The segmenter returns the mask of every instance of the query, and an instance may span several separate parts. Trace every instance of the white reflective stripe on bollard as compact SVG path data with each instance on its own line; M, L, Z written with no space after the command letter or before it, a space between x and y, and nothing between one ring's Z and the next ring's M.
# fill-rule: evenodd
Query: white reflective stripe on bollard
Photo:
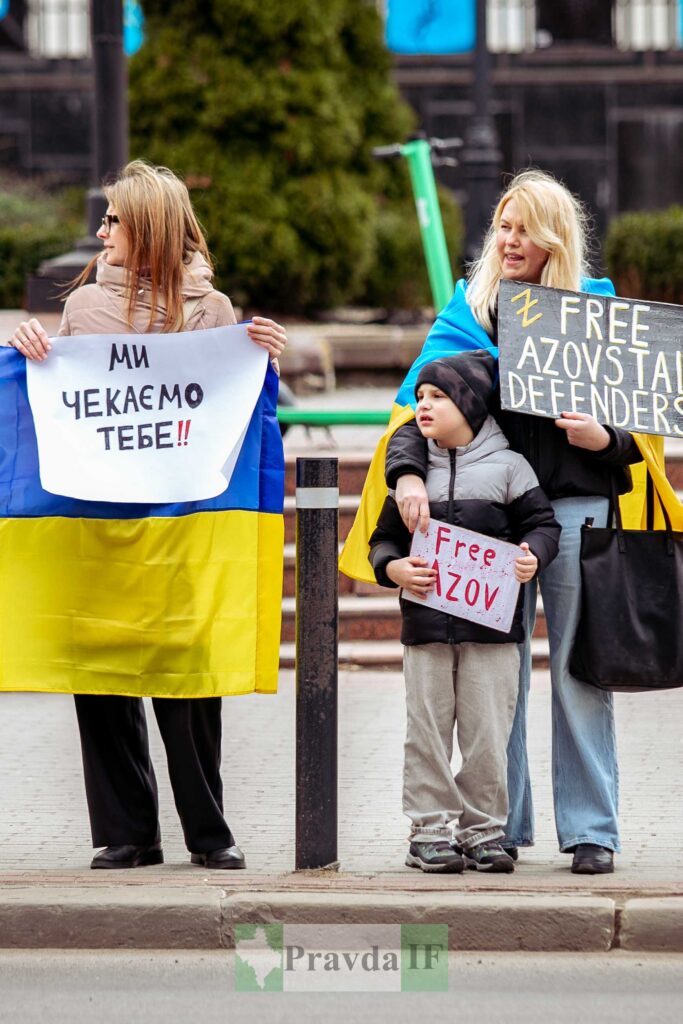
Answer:
M339 489L328 487L297 487L295 492L296 496L296 509L308 509L339 508Z

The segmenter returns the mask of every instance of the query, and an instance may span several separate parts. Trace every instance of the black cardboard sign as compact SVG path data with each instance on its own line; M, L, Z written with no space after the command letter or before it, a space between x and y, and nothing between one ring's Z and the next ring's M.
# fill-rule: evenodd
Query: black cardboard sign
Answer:
M565 410L592 414L601 423L635 432L683 437L683 306L572 292L504 280L500 285L498 319L501 398L502 408L557 419Z

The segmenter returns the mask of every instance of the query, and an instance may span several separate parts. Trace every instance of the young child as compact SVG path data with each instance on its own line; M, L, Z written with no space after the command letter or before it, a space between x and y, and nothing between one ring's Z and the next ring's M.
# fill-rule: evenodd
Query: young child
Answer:
M508 811L506 750L517 704L519 663L518 643L522 641L522 588L510 632L504 633L401 598L407 714L402 808L412 824L406 865L430 872L461 872L465 863L468 868L498 872L513 872L514 862L497 841L503 837ZM433 361L422 368L416 381L416 421L429 446L426 485L432 518L518 544L522 550L515 564L515 576L523 584L557 555L560 528L550 504L525 458L509 450L507 441L488 411L496 369L494 359L483 349ZM379 584L402 588L422 598L433 588L436 573L423 558L409 556L411 535L403 523L393 496L387 497L370 542L370 560ZM455 726L463 766L454 779L450 768Z

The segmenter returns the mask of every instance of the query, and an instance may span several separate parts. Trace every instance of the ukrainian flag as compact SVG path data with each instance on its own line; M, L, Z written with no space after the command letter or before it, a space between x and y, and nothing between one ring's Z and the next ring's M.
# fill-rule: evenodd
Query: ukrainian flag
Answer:
M276 412L278 378L269 363L263 390L252 415L230 483L222 494L209 500L173 505L130 505L81 501L50 494L41 488L33 420L27 396L25 359L12 349L0 347L0 691L32 691L172 697L205 697L276 691L279 657L284 531L283 519L284 459Z

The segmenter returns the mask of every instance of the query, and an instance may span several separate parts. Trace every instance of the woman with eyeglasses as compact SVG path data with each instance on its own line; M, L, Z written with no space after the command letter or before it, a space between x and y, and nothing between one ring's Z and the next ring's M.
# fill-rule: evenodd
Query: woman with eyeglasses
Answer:
M230 300L212 287L213 271L205 238L194 213L186 185L168 169L136 160L124 167L113 182L103 187L109 205L97 235L104 249L83 271L65 304L58 335L111 334L137 334L199 330L235 324L235 317ZM159 830L157 785L149 751L145 714L141 698L76 694L75 701L82 748L86 790L94 848L105 847L92 859L92 868L130 868L164 862ZM220 769L221 747L221 698L153 698L153 706L165 748L173 793L192 863L219 869L245 868L245 860L224 817ZM46 331L36 318L18 326L10 343L29 360L48 359L51 347ZM275 366L287 342L284 328L270 319L255 316L247 329L252 341L267 350ZM85 283L96 267L96 283Z

